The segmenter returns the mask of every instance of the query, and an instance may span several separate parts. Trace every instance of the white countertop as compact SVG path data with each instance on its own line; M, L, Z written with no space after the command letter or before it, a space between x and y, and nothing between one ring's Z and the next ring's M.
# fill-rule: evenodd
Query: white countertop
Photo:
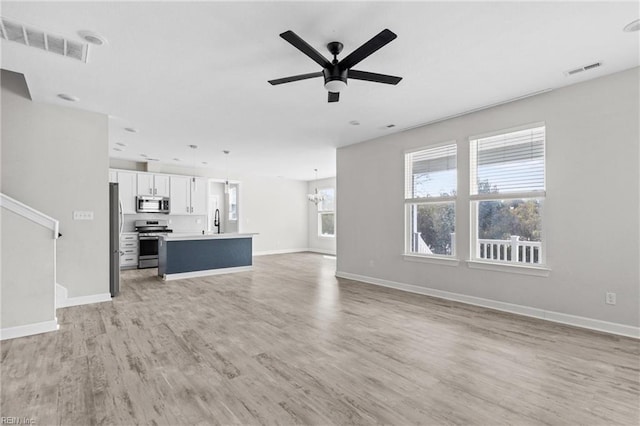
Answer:
M159 237L167 241L173 241L196 240L221 239L251 238L258 233L223 233L219 234L215 233L172 233L165 236Z

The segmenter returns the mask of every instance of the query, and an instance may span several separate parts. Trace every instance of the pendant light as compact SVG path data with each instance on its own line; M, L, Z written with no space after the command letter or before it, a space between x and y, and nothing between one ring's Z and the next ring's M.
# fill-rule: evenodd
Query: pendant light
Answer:
M315 190L313 194L307 194L307 196L308 200L312 202L317 206L320 202L324 201L324 197L321 193L320 195L316 186ZM314 169L315 173L315 179L316 185L317 185L318 175L318 169Z
M228 175L229 177L228 169L229 171L228 164L228 154L231 152L228 150L224 150L223 153L225 154L226 160L226 178L224 188L224 192L225 194L229 194L229 182Z

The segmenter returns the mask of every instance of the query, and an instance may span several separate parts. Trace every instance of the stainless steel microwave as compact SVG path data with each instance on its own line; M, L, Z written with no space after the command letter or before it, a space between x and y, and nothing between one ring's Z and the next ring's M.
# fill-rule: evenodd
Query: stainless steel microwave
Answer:
M136 211L139 213L163 213L168 214L170 211L170 201L168 197L150 196L136 196Z

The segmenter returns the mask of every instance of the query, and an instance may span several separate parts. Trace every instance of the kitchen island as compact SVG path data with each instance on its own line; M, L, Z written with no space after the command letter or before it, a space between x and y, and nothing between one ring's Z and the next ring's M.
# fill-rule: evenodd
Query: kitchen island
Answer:
M208 233L204 234L190 233L174 233L160 237L158 247L158 276L165 280L171 280L247 271L252 270L252 239L255 233L227 233L220 234Z

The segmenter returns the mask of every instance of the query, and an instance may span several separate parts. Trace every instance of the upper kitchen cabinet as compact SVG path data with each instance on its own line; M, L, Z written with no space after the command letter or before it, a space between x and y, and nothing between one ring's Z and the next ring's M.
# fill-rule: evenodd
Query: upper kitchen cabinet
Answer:
M137 173L137 183L138 195L152 195L170 197L170 177L166 175L162 175L146 173Z
M113 170L109 170L109 183L116 183L118 182L117 177L117 171Z
M191 180L191 198L192 214L197 215L207 215L207 187L208 181L204 178L195 178Z
M206 215L207 187L207 179L203 178L194 178L178 176L171 176L170 189L170 208L171 214L178 215Z
M135 214L136 212L137 179L137 173L131 172L117 171L117 179L119 192L119 196L122 206L123 214Z

